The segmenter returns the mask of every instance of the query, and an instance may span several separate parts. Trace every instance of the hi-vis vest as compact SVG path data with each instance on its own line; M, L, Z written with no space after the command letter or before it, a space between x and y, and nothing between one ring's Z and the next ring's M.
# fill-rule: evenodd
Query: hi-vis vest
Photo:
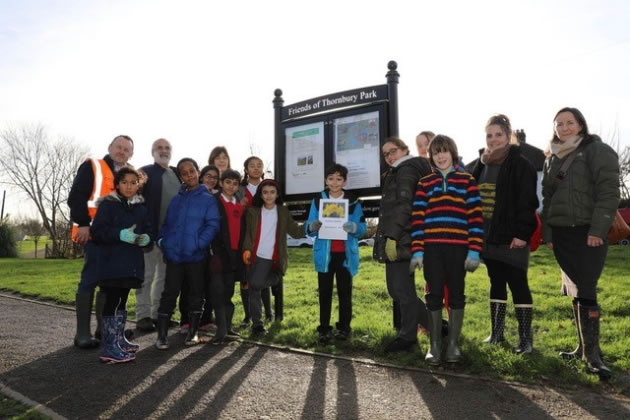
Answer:
M91 162L94 178L92 193L87 203L88 212L91 220L93 220L97 212L97 200L109 194L115 190L113 173L106 161L101 159L97 160L93 159L86 159ZM78 224L73 223L71 238L75 243L78 230Z

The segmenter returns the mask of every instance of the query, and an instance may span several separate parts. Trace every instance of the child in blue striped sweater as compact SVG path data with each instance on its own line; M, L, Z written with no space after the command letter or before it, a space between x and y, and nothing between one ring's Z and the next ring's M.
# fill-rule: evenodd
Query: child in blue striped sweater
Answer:
M452 139L444 135L438 135L429 144L429 158L434 169L432 173L420 179L417 186L412 209L412 257L409 270L424 268L424 274L428 289L426 300L429 312L430 348L424 360L431 365L439 365L441 360L441 331L444 282L448 285L450 307L448 344L446 354L446 362L457 362L462 358L457 343L462 327L465 302L464 292L466 271L473 271L479 266L479 253L482 249L483 237L483 222L481 210L481 202L477 185L474 178L457 165L458 157L457 146Z

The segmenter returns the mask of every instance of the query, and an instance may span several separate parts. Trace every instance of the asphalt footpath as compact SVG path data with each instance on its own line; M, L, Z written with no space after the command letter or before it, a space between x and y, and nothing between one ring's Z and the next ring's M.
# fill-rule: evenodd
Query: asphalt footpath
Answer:
M72 347L75 318L74 310L4 295L0 295L0 390L32 405L36 404L51 417L78 419L120 418L205 419L470 419L523 419L580 418L630 419L630 399L602 395L588 390L572 391L494 381L387 366L369 361L346 359L238 341L225 346L202 345L185 348L182 335L170 330L170 350L160 352L152 346L156 334L136 337L141 347L135 362L109 366L98 361L98 350L83 350Z

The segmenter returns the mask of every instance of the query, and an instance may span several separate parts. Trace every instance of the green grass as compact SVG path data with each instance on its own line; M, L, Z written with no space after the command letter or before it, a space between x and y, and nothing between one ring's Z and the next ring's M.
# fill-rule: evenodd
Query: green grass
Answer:
M14 400L2 395L0 398L0 419L23 420L43 420L50 418Z
M19 241L17 243L18 256L22 257L35 251L35 244L33 240L25 240ZM43 256L45 252L45 247L46 243L51 244L53 242L46 237L41 237L37 244L38 257Z
M497 347L482 344L490 329L488 301L489 283L484 265L467 277L466 286L467 303L461 345L465 360L458 366L440 368L450 371L532 383L541 382L567 386L582 385L596 386L598 378L583 372L583 362L564 362L557 356L560 350L574 349L577 341L575 328L573 324L570 299L560 295L560 272L551 252L544 246L532 254L529 276L535 306L534 331L535 352L526 358L511 353L517 342L517 326L511 302L508 307L506 337L510 345ZM290 268L285 279L285 320L280 324L268 324L269 333L262 341L328 353L369 358L409 366L425 368L424 355L428 346L428 337L420 335L418 348L411 352L392 356L384 356L383 349L395 335L391 319L391 300L386 290L383 266L372 261L370 248L361 248L361 271L354 279L352 337L349 342L334 343L324 346L318 345L316 329L318 323L317 276L313 269L311 249L290 249ZM612 246L599 285L599 301L603 309L601 324L601 345L607 364L616 374L609 383L615 391L626 393L629 389L630 356L627 350L630 346L630 247ZM82 260L41 260L8 259L0 261L0 289L11 291L72 306ZM237 306L234 322L241 321L243 314L237 287L233 300ZM136 299L132 292L128 306L132 317ZM417 275L418 292L422 294L423 280L421 275ZM336 297L334 298L332 321L337 319Z

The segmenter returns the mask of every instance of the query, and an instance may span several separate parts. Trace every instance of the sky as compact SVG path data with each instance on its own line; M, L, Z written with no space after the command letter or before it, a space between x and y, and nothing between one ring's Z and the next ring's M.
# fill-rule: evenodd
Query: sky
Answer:
M225 145L231 154L233 167L242 171L242 161L254 151L268 164L273 163L273 91L282 88L285 105L340 91L386 83L387 63L391 60L398 62L400 137L411 146L418 131L429 130L451 136L468 163L485 144L484 124L493 113L508 114L514 127L526 130L528 142L544 150L552 134L554 114L564 106L575 106L584 113L591 131L630 146L630 2L622 0L582 1L372 1L236 1L232 2L111 0L97 1L1 0L0 9L0 127L42 122L52 137L67 136L88 147L94 157L103 157L110 141L123 132L135 140L134 166L151 163L150 149L152 141L163 136L173 142L173 164L181 157L192 157L204 165L213 146ZM28 212L28 205L12 192L4 212Z

